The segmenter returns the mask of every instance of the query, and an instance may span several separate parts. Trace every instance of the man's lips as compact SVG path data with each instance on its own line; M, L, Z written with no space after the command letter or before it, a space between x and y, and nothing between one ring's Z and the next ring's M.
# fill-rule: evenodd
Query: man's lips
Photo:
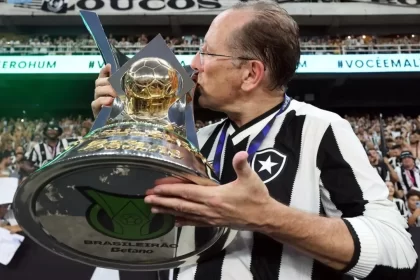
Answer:
M198 72L194 72L191 77L195 84L196 82L197 84L198 78Z

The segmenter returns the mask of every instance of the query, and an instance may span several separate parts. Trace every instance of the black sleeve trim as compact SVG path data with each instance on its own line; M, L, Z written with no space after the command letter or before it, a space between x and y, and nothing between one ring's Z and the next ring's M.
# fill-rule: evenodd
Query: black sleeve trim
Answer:
M343 220L347 227L353 239L354 245L354 251L353 256L348 265L340 272L345 273L349 272L352 268L356 266L359 260L361 251L361 247L359 238L356 232L350 222L344 219Z

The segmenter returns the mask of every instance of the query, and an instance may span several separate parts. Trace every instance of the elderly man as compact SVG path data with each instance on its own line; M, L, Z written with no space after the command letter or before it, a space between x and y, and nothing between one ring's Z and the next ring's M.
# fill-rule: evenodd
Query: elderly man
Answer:
M177 217L178 225L215 226L229 226L240 230L235 240L219 254L196 265L174 270L170 276L179 280L233 279L231 280L311 279L414 279L417 266L417 258L406 223L388 197L388 189L375 170L371 168L365 151L348 123L337 115L291 99L285 93L285 87L294 74L300 57L298 25L285 11L275 4L263 2L236 5L218 15L211 24L202 47L190 65L198 72L197 88L198 100L202 107L226 113L228 118L218 123L202 128L198 133L201 151L211 161L223 185L219 187L209 187L160 181L148 191L145 201L153 206L152 211L156 213L170 213ZM95 101L91 104L95 115L103 105L110 105L115 94L106 78L110 70L108 65L102 71L96 82Z

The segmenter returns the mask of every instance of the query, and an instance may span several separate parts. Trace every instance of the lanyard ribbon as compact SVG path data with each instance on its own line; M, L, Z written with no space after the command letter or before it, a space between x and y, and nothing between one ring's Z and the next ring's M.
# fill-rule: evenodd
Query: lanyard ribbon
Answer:
M257 152L263 141L269 132L276 118L286 110L291 100L289 96L285 95L284 102L279 110L266 125L251 142L248 149L248 160L251 160L255 153ZM227 136L227 131L229 126L229 122L226 122L223 127L221 132L217 146L213 163L213 167L216 174L220 179L221 176L221 159Z

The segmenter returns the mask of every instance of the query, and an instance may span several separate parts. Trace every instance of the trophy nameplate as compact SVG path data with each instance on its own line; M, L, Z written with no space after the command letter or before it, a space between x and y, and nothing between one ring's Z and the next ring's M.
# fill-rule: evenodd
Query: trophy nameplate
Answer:
M89 265L114 269L152 271L175 268L195 263L202 258L208 258L226 247L236 235L236 231L228 228L212 227L175 227L175 219L172 215L152 214L150 210L151 206L144 203L145 192L154 186L156 180L161 178L208 186L219 186L212 167L200 153L186 121L193 121L190 92L194 83L159 34L140 52L114 71L109 81L119 95L123 109L116 118L109 119L34 173L18 188L13 205L17 221L28 236L45 248L58 255Z

